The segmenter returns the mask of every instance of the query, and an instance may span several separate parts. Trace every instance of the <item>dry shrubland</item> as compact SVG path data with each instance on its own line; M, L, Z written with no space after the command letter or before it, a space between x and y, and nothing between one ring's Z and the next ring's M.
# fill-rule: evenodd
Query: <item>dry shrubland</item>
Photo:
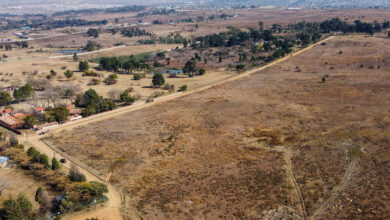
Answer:
M318 46L296 57L246 78L145 109L126 114L120 117L54 135L51 142L104 174L112 173L111 182L125 193L125 214L135 207L140 215L147 219L176 218L235 218L250 219L260 217L271 219L280 216L295 218L302 214L302 205L308 215L323 219L360 218L390 218L389 160L390 125L390 84L389 77L390 67L389 40L377 37L346 36L333 39L325 45ZM300 189L303 201L299 201L296 188ZM296 179L297 185L292 184L292 178ZM293 172L293 177L289 177L289 169ZM326 75L326 82L320 81ZM368 66L381 66L373 69Z

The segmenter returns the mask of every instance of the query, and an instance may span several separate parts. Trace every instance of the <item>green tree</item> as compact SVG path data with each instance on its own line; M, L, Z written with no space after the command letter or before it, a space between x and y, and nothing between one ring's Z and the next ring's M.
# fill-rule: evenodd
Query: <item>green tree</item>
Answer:
M68 69L68 71L67 69L64 73L65 77L67 77L69 80L72 76L73 78L73 71Z
M84 72L88 70L89 69L89 65L88 61L80 61L79 64L79 70L82 72Z
M39 163L43 164L45 167L49 167L49 160L47 155L45 154L40 154L38 158L39 159Z
M183 92L187 90L187 85L183 85L181 86L180 86L178 91L181 92Z
M4 92L0 92L0 105L8 105L13 102L11 101L13 100L12 97L9 92L5 91Z
M98 29L90 28L87 32L88 36L96 38L100 37L99 36L99 30Z
M27 153L30 157L35 158L39 156L40 154L40 152L33 147L30 147L27 151Z
M22 215L26 218L24 219L30 219L32 209L32 205L31 203L26 196L27 195L21 194L19 194L17 200L17 201L19 204L21 211Z
M165 81L165 80L162 74L161 73L158 73L154 74L152 81L154 87L155 86L159 87L163 85L164 85Z
M54 156L52 159L52 170L56 170L60 169L60 165L58 161Z
M204 68L200 68L198 74L200 75L204 75L206 71L205 70Z
M130 104L134 103L135 99L133 96L131 96L128 90L126 90L120 94L120 100L126 104L127 105L132 105Z
M69 179L73 182L85 182L86 180L86 178L84 174L82 174L76 166L72 166L70 169L69 174Z
M77 61L78 59L77 53L74 53L73 56L73 61Z
M15 89L13 93L14 98L18 101L26 99L33 95L34 91L35 92L33 88L29 85L27 84L17 89Z
M51 77L52 75L53 77L57 75L57 72L53 70L50 70Z
M23 119L24 126L27 128L31 128L36 124L36 120L34 116L33 115L29 115Z
M5 220L23 220L23 217L21 208L18 202L10 197L9 199L3 202L3 207L1 211L0 212L0 216Z
M53 109L52 114L57 122L62 122L66 120L69 115L69 110L64 106L59 106L61 107L57 107Z
M183 69L183 72L186 73L191 74L197 71L197 64L195 59L193 58L188 61L186 63Z
M40 195L43 189L40 187L38 187L35 194L35 201L39 203L40 203Z

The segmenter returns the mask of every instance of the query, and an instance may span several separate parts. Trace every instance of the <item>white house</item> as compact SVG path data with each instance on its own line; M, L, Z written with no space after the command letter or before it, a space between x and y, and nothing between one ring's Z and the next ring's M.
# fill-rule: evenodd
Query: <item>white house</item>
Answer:
M2 168L6 166L8 164L9 158L5 156L1 156L3 157L0 157L0 168Z

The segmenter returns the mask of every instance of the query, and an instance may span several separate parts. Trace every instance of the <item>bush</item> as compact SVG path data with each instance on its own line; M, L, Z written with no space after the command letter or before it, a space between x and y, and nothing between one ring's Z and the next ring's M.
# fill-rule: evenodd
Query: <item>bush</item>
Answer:
M109 85L116 84L117 82L118 77L117 74L112 74L108 76L104 81L107 85Z
M97 79L93 78L95 79L91 79L88 83L88 85L99 85L101 82L101 80Z
M181 86L180 86L178 91L181 92L183 92L187 90L187 85L183 85Z
M199 75L204 75L206 71L205 70L204 68L200 68L199 71Z
M85 182L86 180L86 178L84 174L82 174L76 166L72 166L69 172L69 179L73 182Z
M95 77L99 75L94 71L92 70L86 70L83 74L83 76L91 76Z
M142 78L140 74L134 74L133 79L136 80L140 80Z

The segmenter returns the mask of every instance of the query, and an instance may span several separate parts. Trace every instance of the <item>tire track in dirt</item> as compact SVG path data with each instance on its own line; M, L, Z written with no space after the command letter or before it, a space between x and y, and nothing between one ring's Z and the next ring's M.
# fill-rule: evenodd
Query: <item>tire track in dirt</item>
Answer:
M348 167L340 184L333 189L330 193L330 194L329 198L324 201L315 211L312 216L310 216L309 220L319 219L319 215L320 216L335 202L338 197L348 186L350 181L351 181L352 177L355 172L356 171L359 160L358 159L354 159L348 166Z
M281 146L277 146L274 148L278 151L283 153L285 162L286 162L287 173L293 184L297 195L299 200L301 210L301 214L303 219L307 219L307 209L304 198L299 185L296 180L294 173L293 173L291 160L293 152L285 147Z

